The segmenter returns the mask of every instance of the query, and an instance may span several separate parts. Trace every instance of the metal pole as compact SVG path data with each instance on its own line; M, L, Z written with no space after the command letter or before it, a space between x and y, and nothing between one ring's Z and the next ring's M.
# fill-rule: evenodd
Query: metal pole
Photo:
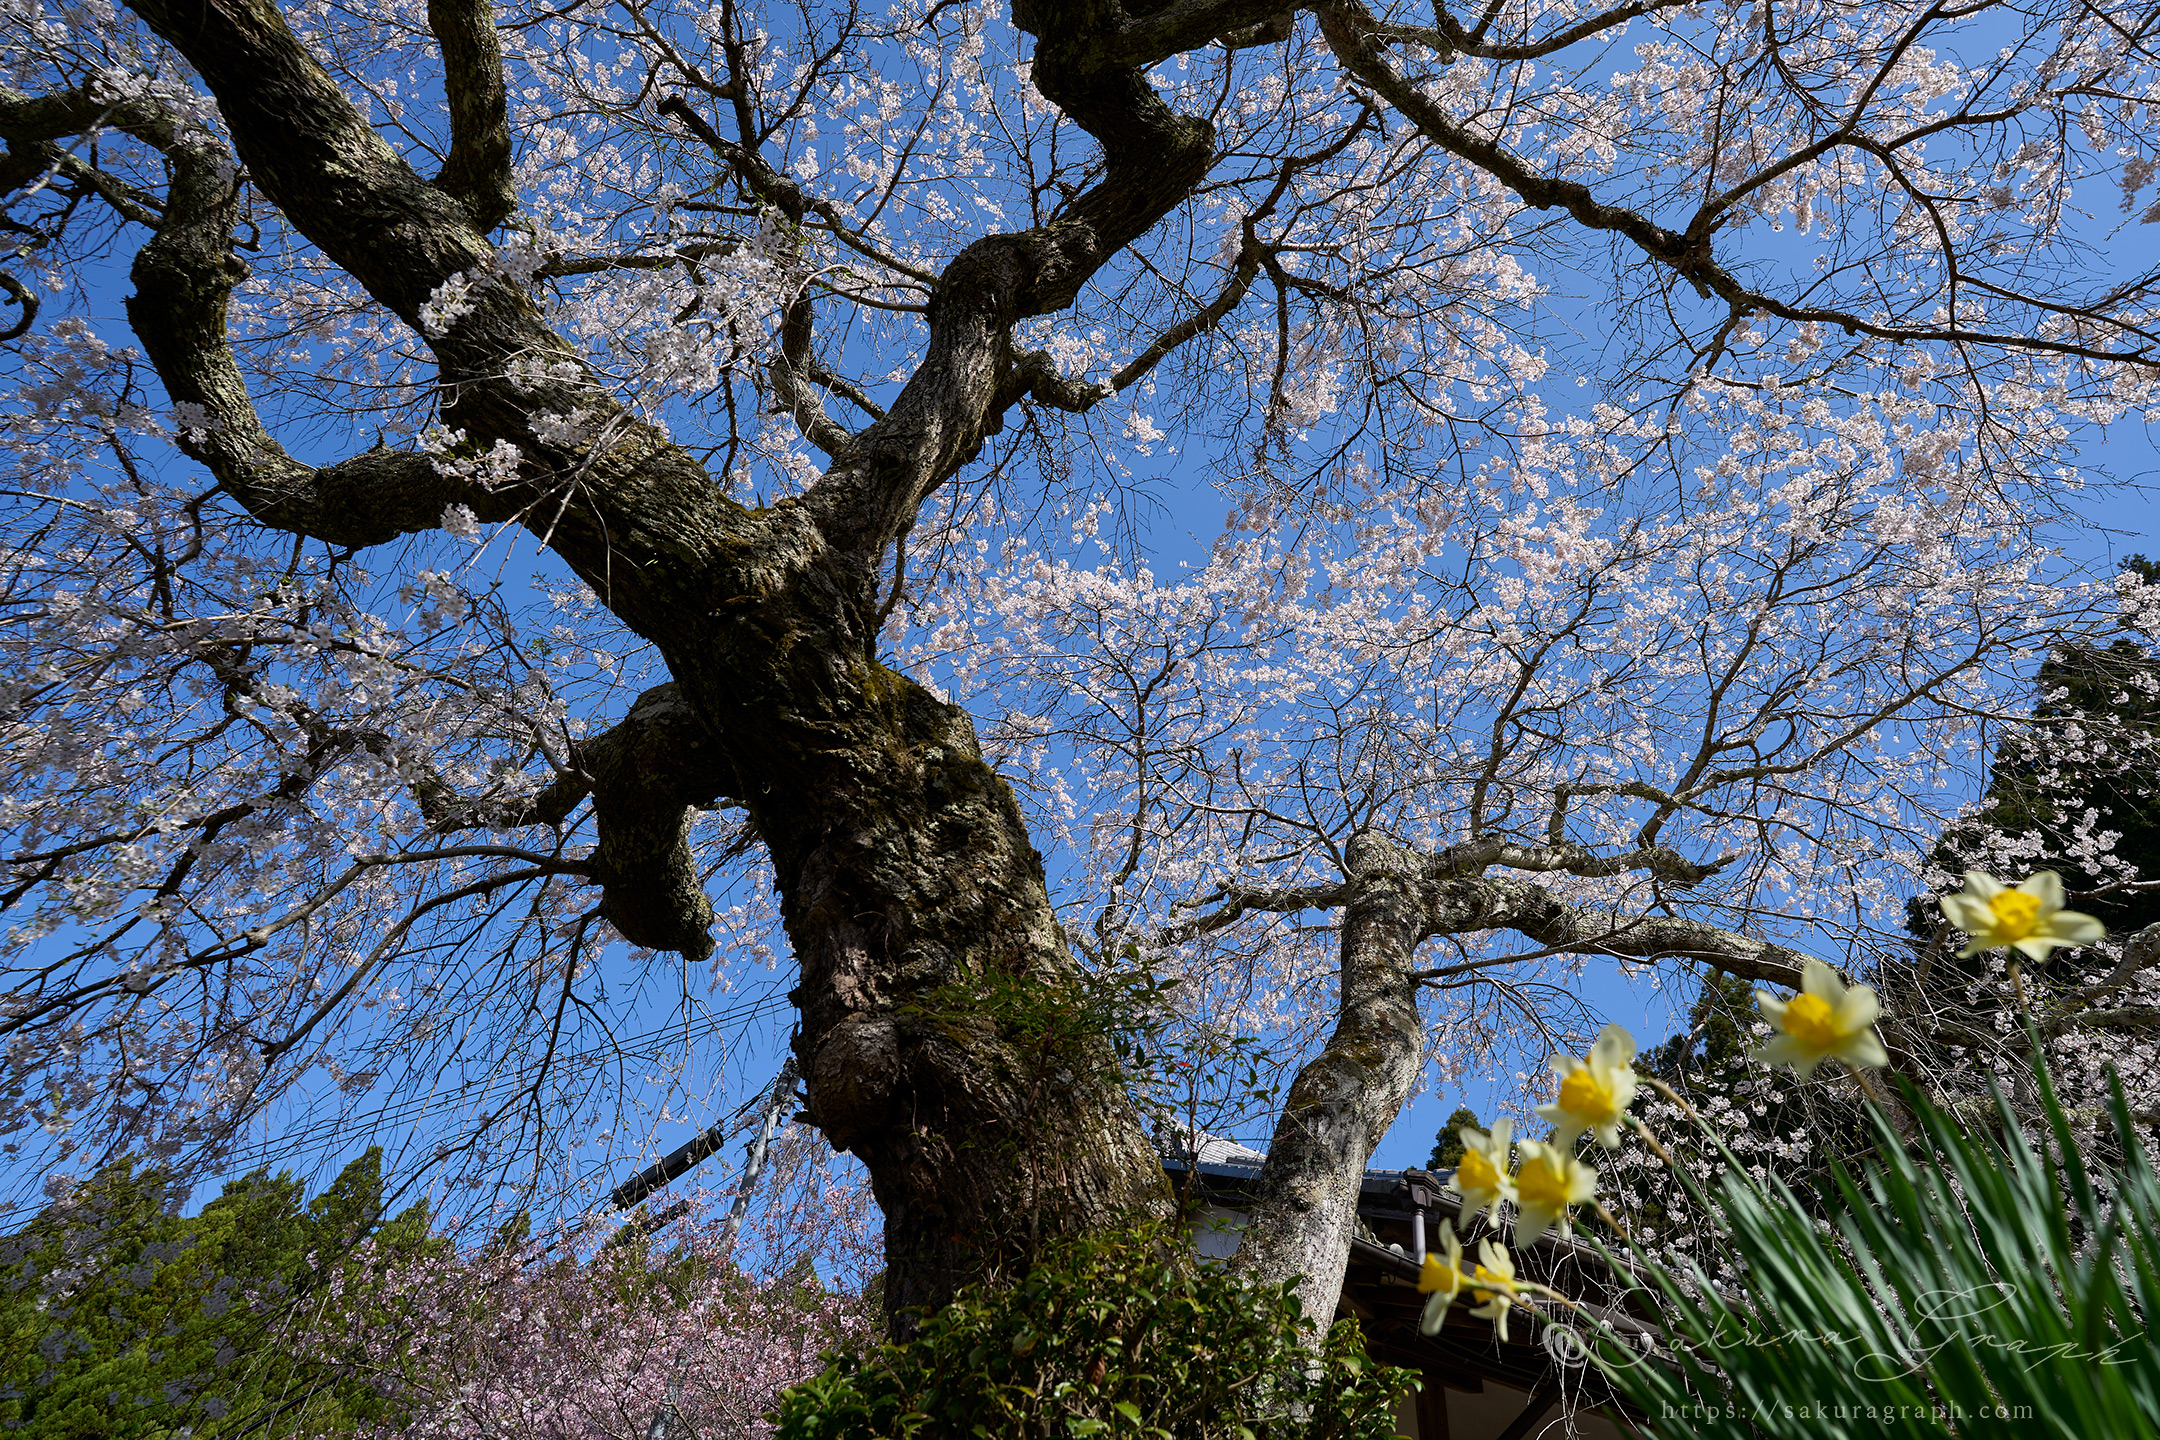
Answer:
M750 1144L734 1201L722 1231L722 1247L731 1250L766 1160L771 1141L794 1104L798 1072L795 1058L790 1054L765 1096L765 1108L758 1130ZM678 1387L670 1385L667 1398L655 1410L644 1440L672 1440L679 1417L677 1410ZM618 1196L657 1172L693 1147L687 1145L663 1162L618 1188ZM686 1169L710 1153L715 1144L679 1168ZM648 1188L666 1183L664 1178Z
M729 1215L723 1227L722 1242L725 1247L731 1248L749 1204L752 1192L760 1176L770 1143L794 1102L798 1063L792 1053L783 1065L770 1090L762 1123L749 1148L741 1181Z

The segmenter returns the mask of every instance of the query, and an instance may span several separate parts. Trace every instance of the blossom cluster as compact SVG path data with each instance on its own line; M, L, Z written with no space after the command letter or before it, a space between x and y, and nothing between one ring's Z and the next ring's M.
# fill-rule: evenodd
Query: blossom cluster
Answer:
M375 1263L369 1253L290 1326L282 1341L328 1369L369 1379L382 1399L378 1420L359 1440L463 1440L477 1434L508 1440L600 1440L649 1434L663 1415L666 1434L753 1440L772 1433L767 1417L783 1390L820 1370L823 1351L863 1342L883 1323L862 1286L878 1263L878 1235L865 1189L818 1166L795 1166L741 1235L726 1224L725 1207L698 1196L688 1214L653 1235L583 1253L559 1236L463 1245L445 1256L432 1247Z

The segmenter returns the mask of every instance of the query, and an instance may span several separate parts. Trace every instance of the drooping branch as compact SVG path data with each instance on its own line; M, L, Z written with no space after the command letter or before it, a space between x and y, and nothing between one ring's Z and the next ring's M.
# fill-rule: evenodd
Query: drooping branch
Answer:
M677 121L728 166L752 197L778 210L794 224L817 224L842 243L882 267L926 287L936 284L937 276L875 246L837 205L804 189L793 178L767 164L752 146L727 140L680 95L668 95L657 107L659 113ZM738 75L725 88L741 108L742 79Z
M643 692L624 721L577 751L578 764L591 778L599 841L587 864L603 888L602 913L631 943L703 960L714 948L708 932L712 914L687 837L693 809L708 806L719 797L738 797L741 788L718 745L672 681Z
M721 749L671 680L643 691L623 719L598 736L575 747L569 766L541 791L523 800L462 801L431 776L417 787L429 827L439 832L560 824L590 795L599 841L582 866L602 888L601 912L631 943L703 959L713 950L708 931L712 915L687 838L694 812L722 799L737 799L741 788Z
M1690 283L1704 297L1718 296L1738 315L1760 312L1798 323L1833 325L1847 332L1904 342L1958 342L2160 367L2160 338L2129 320L2085 310L2078 315L2140 342L2121 349L2027 334L1973 330L1959 324L1953 312L1947 324L1898 325L1852 311L1799 303L1749 286L1714 256L1711 243L1728 202L1705 204L1684 232L1671 230L1626 207L1605 202L1581 182L1546 174L1494 138L1467 128L1389 62L1384 45L1393 35L1357 0L1317 7L1323 33L1343 65L1441 148L1484 171L1536 209L1561 209L1586 228L1618 235ZM1889 144L1863 135L1849 123L1809 148L1817 155L1841 146L1866 152L1891 165L1893 150L1922 136L1904 136ZM2014 110L1983 118L2006 121ZM2027 303L2042 303L2038 298L2016 297Z
M512 150L500 43L496 34L490 0L428 0L428 22L442 49L452 145L434 185L464 203L475 229L485 233L502 224L516 209L517 197L511 170Z

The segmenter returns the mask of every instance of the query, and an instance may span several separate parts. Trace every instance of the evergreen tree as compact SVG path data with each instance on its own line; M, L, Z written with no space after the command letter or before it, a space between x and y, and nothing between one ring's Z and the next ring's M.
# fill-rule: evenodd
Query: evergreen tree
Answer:
M331 1274L353 1267L355 1247L371 1236L391 1255L410 1254L428 1245L424 1204L379 1227L382 1193L379 1148L370 1148L309 1203L294 1177L257 1172L231 1183L195 1217L179 1214L180 1195L163 1172L121 1159L47 1207L23 1230L0 1243L0 1428L46 1440L236 1436L265 1425L269 1434L349 1432L381 1408L371 1386L297 1361L276 1338Z
M2059 873L2077 908L2093 915L2119 937L2160 921L2160 890L2109 889L2126 881L2160 879L2160 657L2142 634L2107 644L2059 647L2048 656L2037 675L2036 725L2006 736L1996 749L1983 801L1969 820L1946 831L1930 855L1932 865L1952 875L1979 868L2011 881L2045 868ZM1941 920L1932 895L1913 900L1908 923L1916 935L1931 935ZM2149 583L2160 583L2160 564L2135 555L2123 565ZM2040 974L2070 973L2078 966L2075 952L2058 952Z
M1433 1170L1452 1169L1458 1164L1464 1151L1458 1131L1464 1126L1481 1130L1485 1128L1474 1110L1467 1106L1458 1106L1448 1117L1436 1136L1436 1142L1426 1167Z

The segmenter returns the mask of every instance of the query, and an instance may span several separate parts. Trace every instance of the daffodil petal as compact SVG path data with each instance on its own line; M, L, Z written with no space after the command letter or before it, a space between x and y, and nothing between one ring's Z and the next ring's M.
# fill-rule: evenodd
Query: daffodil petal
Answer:
M2033 960L2046 960L2054 948L2065 943L2052 935L2035 935L2012 942L2010 947Z
M1974 897L1983 905L1995 895L2007 888L1992 876L1984 872L1974 871L1967 871L1964 875L1967 893Z
M1869 986L1861 985L1850 988L1834 1012L1834 1021L1839 1031L1844 1032L1859 1030L1874 1024L1881 1014L1881 1006L1875 990Z
M1803 1079L1810 1075L1823 1055L1790 1035L1778 1035L1753 1052L1752 1057L1760 1063L1771 1066L1784 1065L1794 1069Z
M1827 963L1817 959L1810 959L1804 965L1802 971L1802 990L1823 1000L1834 1009L1841 1000L1845 992L1845 986L1836 973Z
M1939 904L1946 918L1957 928L1976 935L1991 930L1993 926L1993 915L1985 901L1966 894L1950 894L1940 897Z
M1774 1027L1782 1024L1789 1001L1782 999L1767 991L1758 990L1753 993L1759 1011Z
M2059 875L2051 870L2043 870L2033 875L2016 887L2019 891L2032 896L2039 901L2042 916L2061 909L2064 903L2064 890Z
M2047 931L2063 941L2074 944L2089 944L2105 937L2106 928L2097 918L2081 912L2060 910L2050 917L2046 926Z
M1420 1332L1428 1337L1438 1332L1444 1324L1445 1318L1454 1298L1453 1293L1433 1293L1427 1301L1420 1322Z
M1629 1065L1635 1056L1636 1048L1633 1038L1624 1028L1616 1024L1609 1024L1604 1027L1591 1048L1589 1063L1594 1070L1610 1069Z
M1880 1068L1890 1063L1887 1051L1872 1029L1861 1031L1846 1038L1834 1054L1852 1068Z

